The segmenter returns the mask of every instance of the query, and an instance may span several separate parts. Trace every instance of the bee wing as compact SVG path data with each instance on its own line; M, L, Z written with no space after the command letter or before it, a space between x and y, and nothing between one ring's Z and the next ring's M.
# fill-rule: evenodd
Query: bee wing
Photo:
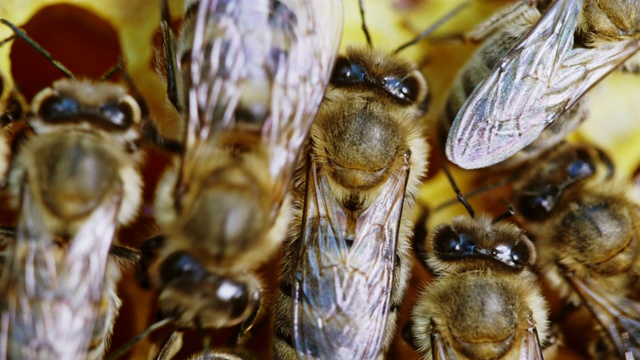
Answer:
M544 129L573 104L590 88L635 52L640 44L638 39L599 45L592 49L573 49L575 31L583 1L571 0L556 0L540 20L494 68L486 79L477 86L456 116L448 136L446 147L447 158L461 167L471 169L489 166L506 159L538 138Z
M437 330L435 330L435 327L432 323L432 330L430 335L432 358L434 360L453 360L457 358L453 353L451 349L451 345L446 342Z
M187 92L187 148L197 138L216 141L220 134L231 131L257 133L271 158L270 173L277 182L288 184L299 151L317 111L329 79L342 30L342 3L338 0L319 1L307 0L241 0L237 1L201 0L195 22L190 56L181 64Z
M522 338L519 357L519 360L543 360L542 348L539 339L535 325L526 330L526 334Z
M614 344L621 358L640 358L640 304L634 301L624 297L616 297L599 290L597 286L588 279L581 279L569 273L568 278L573 288L575 289L596 319L605 330Z
M366 359L375 358L380 353L386 327L393 284L396 245L400 223L406 183L409 171L408 164L390 176L379 197L359 218L355 227L355 238L348 239L346 215L331 193L326 176L319 175L317 162L310 160L307 181L307 194L298 267L294 292L294 318L293 331L295 347L299 357Z
M7 277L3 279L7 296L5 300L9 320L9 357L22 358L27 350L31 356L40 353L44 357L76 358L86 350L93 331L93 323L96 319L103 290L104 277L109 248L114 235L117 222L117 211L121 200L117 197L110 199L96 209L69 241L69 245L61 249L54 234L49 230L44 222L45 217L40 204L32 199L27 185L25 185L21 205L21 212L16 232L16 240L10 251L12 255L6 265Z

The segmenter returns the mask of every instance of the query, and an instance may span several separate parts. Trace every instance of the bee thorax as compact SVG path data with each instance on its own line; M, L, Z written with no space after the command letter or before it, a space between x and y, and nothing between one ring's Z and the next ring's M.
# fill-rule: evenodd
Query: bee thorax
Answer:
M500 282L488 280L480 281L475 280L469 281L453 286L460 286L458 296L454 299L452 306L458 309L453 312L459 315L449 324L449 328L456 341L454 345L460 351L470 357L483 358L500 358L509 351L512 345L518 325L518 314L513 310L518 306Z
M377 107L377 104L370 104L353 114L345 114L349 119L338 119L339 124L332 124L333 131L326 133L327 143L333 145L326 150L332 165L332 177L343 186L350 188L369 188L378 184L385 176L394 160L400 144L399 130L386 115L369 107Z
M117 166L108 166L115 165L111 154L100 145L95 144L91 138L77 138L72 141L58 137L45 139L34 147L33 160L39 170L36 181L39 185L41 196L48 209L62 219L71 220L87 215L100 204L102 200L119 181Z

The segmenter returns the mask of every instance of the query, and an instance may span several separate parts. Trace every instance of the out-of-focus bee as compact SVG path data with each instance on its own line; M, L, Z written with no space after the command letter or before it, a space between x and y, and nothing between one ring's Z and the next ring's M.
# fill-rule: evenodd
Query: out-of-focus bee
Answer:
M584 119L584 109L571 109L586 92L609 73L622 65L640 49L640 1L557 0L547 7L548 0L538 4L545 12L541 18L537 9L529 8L523 3L513 7L516 14L506 23L498 21L503 27L498 33L489 38L460 76L449 102L446 116L453 120L446 143L446 154L451 161L464 168L472 169L490 166L506 159L527 146L531 146L523 157L531 157L558 142ZM627 70L637 70L636 58L626 65Z
M27 104L22 96L10 83L8 78L0 71L0 126L5 126L23 119L27 111ZM0 177L4 178L6 174L10 151L4 131L0 131ZM0 46L5 46L8 42L13 40L16 36L12 36L8 38L0 41Z
M115 293L115 283L119 277L119 268L113 263L108 263L108 255L117 225L129 222L136 215L140 202L141 179L137 169L141 156L138 145L140 140L140 109L138 104L120 85L63 78L34 96L30 114L26 117L27 131L12 157L8 178L8 184L14 206L20 211L14 239L7 244L7 257L2 269L2 304L0 358L78 359L102 357L120 302ZM22 38L34 45L32 40L6 20L1 20Z
M605 153L591 146L564 144L544 155L546 159L527 169L513 186L515 203L528 231L532 235L539 252L539 264L545 279L558 295L574 305L585 304L599 325L601 336L595 336L586 345L587 350L594 358L640 358L640 246L638 232L640 228L640 207L631 195L630 186L613 179L613 165Z
M165 238L155 246L157 254L143 269L152 288L159 291L159 310L164 317L173 317L180 327L217 328L236 324L246 319L256 305L255 295L260 289L254 278L244 273L267 260L284 239L290 212L288 194L298 154L322 99L338 47L342 25L342 5L340 1L282 0L250 0L232 1L205 0L186 2L185 22L175 51L165 6L164 40L167 57L169 98L184 115L184 154L163 177L156 194L155 214ZM177 70L178 78L172 76L171 69Z
M275 357L279 359L311 358L328 359L375 359L388 348L394 332L397 314L403 299L410 268L408 236L411 232L411 223L403 213L403 207L411 205L421 178L426 172L428 148L420 118L427 109L429 97L427 83L415 64L393 53L372 48L369 42L369 48L350 47L345 56L338 57L325 98L310 132L310 137L294 179L294 220L286 243L274 318L275 335L274 344Z
M470 205L463 201L471 216L454 218L451 225L443 224L436 228L425 244L425 238L415 240L425 257L420 259L425 267L435 275L435 281L424 289L412 310L409 341L426 359L542 359L541 343L546 342L548 329L548 310L532 269L536 255L533 245L521 229L514 224L502 221L510 212L490 220L486 215L475 217Z
M27 106L25 101L21 94L12 87L4 74L0 73L0 126L4 126L14 122L20 121L26 114ZM0 46L2 46L2 42L0 42Z

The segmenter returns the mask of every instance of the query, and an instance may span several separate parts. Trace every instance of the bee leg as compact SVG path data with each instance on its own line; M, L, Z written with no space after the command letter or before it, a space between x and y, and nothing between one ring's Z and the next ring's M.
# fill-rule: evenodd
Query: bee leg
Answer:
M413 248L414 252L420 263L425 269L425 270L429 270L426 261L427 257L427 253L425 247L427 239L428 232L427 227L427 222L429 215L429 209L425 207L422 207L420 215L414 226L413 244Z
M172 332L154 359L159 360L168 360L173 358L179 351L182 347L183 343L183 331L177 330Z
M140 257L136 265L136 280L139 286L145 289L149 289L150 287L148 272L149 267L153 259L157 254L159 250L164 246L166 239L163 235L156 235L145 240L140 247Z

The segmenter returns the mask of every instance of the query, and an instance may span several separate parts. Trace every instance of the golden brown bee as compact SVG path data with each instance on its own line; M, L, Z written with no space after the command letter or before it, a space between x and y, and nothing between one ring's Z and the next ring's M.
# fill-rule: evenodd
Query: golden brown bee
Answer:
M461 216L453 219L451 224L440 224L427 239L414 239L419 257L425 267L433 273L436 280L425 287L412 310L408 340L426 359L542 359L542 343L546 342L548 331L548 310L532 268L535 262L536 254L533 245L521 229L514 224L502 221L510 212L492 219L484 215L476 218L471 207L460 197L472 217Z
M395 330L398 311L405 293L410 267L408 238L413 227L402 208L412 205L422 176L426 173L428 148L421 119L428 107L430 95L426 81L413 62L403 59L397 53L425 36L464 8L464 4L454 9L415 39L400 47L393 53L373 48L363 18L363 27L370 47L349 47L345 56L338 57L325 98L311 129L309 138L294 177L294 215L284 250L278 296L276 300L274 318L274 352L277 359L315 358L322 359L372 359L381 356L389 347Z
M443 131L449 131L445 151L449 160L464 168L472 169L490 166L502 162L527 146L526 151L514 159L509 159L508 165L522 162L559 142L569 132L577 127L586 115L583 107L573 108L586 92L609 73L624 64L625 70L637 70L637 59L627 62L640 48L640 1L557 0L550 5L545 1L538 5L545 13L541 16L539 10L522 3L511 6L510 16L502 16L505 20L490 19L488 28L479 29L478 34L496 31L478 51L456 81L446 109Z
M316 358L321 359L373 359L384 353L390 345L396 325L397 313L404 297L410 266L408 237L412 226L402 207L412 205L421 178L426 172L428 146L424 137L421 117L427 110L429 99L427 83L415 64L402 58L395 53L370 48L349 47L345 56L338 57L325 98L310 131L310 136L294 178L294 216L284 250L278 297L275 303L274 326L274 350L276 359Z
M339 57L324 101L311 130L307 156L295 177L294 219L286 246L275 315L275 330L277 338L274 344L275 358L342 358L365 359L375 358L387 348L393 335L398 308L401 304L409 275L408 240L411 224L402 214L403 206L412 204L420 178L426 172L427 146L419 116L426 110L427 91L426 82L413 63L379 50L351 47L345 57Z
M27 126L12 156L7 182L14 206L20 211L13 238L5 227L3 232L8 238L0 285L3 289L0 358L102 358L112 325L120 304L114 289L121 270L107 259L117 225L129 223L136 214L141 200L141 179L138 173L141 112L138 103L119 85L64 78L34 96L30 113L25 120ZM17 35L34 44L25 34L7 21L1 21L12 28Z
M558 295L573 305L586 305L597 323L602 335L592 337L593 342L585 344L591 356L598 358L640 358L640 253L638 231L640 224L640 207L631 194L630 185L613 178L613 165L604 152L588 145L564 144L544 155L545 161L541 161L525 171L514 185L514 200L528 232L532 235L539 253L539 263L542 274L550 286L557 291Z
M166 3L164 32L169 98L182 113L184 153L164 176L157 190L154 212L164 237L155 247L157 255L150 260L146 272L151 287L159 292L158 305L162 316L174 318L180 327L216 328L233 325L245 320L255 310L259 285L254 277L246 273L267 260L283 241L289 220L290 208L288 194L298 154L324 94L341 34L342 4L337 0L317 2L309 0L251 0L233 1L203 0L187 2L184 23L176 51L169 28ZM171 76L171 69L177 70L178 77ZM199 294L208 296L202 301Z
M104 332L95 343L92 337L98 316L105 318L104 328L108 329L119 305L113 287L119 276L119 270L106 265L116 226L130 221L136 214L140 201L141 180L137 170L140 155L138 150L140 111L137 103L118 85L76 80L60 80L38 94L32 104L33 114L26 119L34 134L18 148L9 173L9 186L16 206L20 211L15 243L10 246L8 259L3 272L3 288L6 295L3 301L3 334L8 335L8 348L4 354L10 358L80 358L89 350L96 358L102 355L106 340ZM111 313L99 315L99 308Z

